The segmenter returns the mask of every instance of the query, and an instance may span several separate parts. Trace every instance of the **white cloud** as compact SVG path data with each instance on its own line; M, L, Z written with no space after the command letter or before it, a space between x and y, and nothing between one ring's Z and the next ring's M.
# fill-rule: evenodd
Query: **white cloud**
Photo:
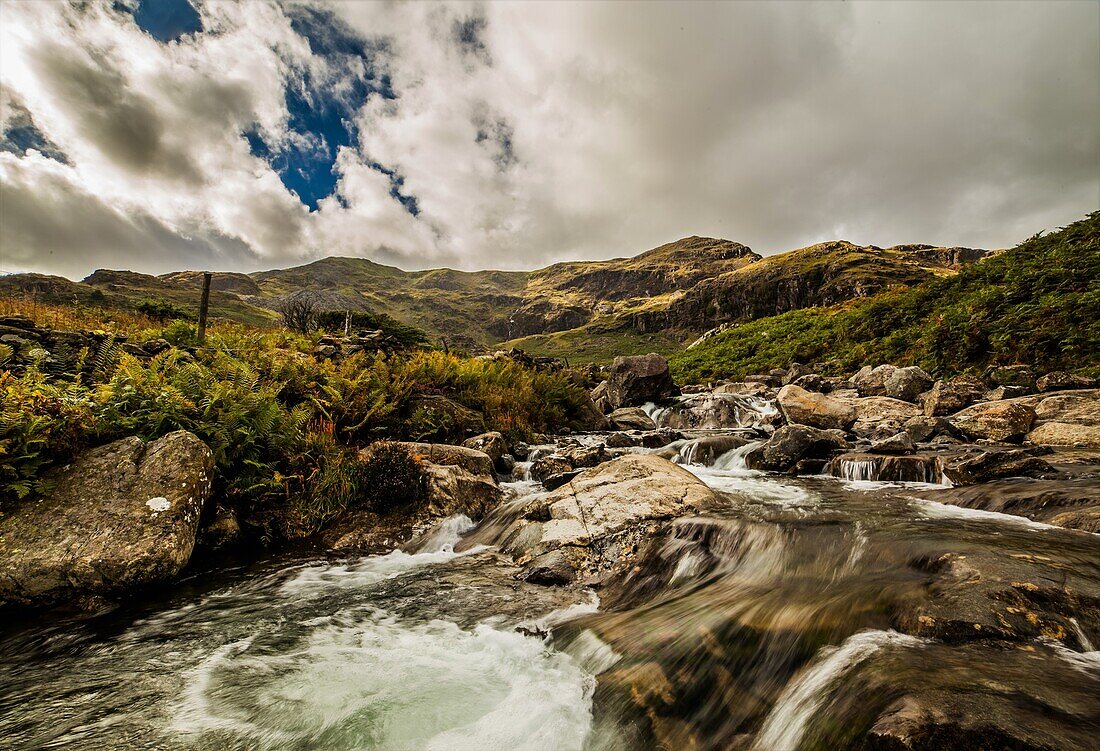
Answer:
M321 255L363 255L409 267L533 267L556 260L630 254L689 233L725 236L769 253L839 236L866 243L925 242L997 246L1072 220L1100 206L1100 38L1100 6L1090 3L883 4L351 3L324 5L378 48L375 75L388 74L397 99L371 96L355 116L360 142L339 150L336 193L310 213L241 135L254 126L273 150L311 137L289 130L285 88L309 80L345 94L368 73L361 61L347 67L313 53L288 20L295 7L260 2L203 4L203 32L163 45L106 2L80 10L61 3L5 2L0 33L0 122L11 122L18 103L69 164L35 155L0 154L0 269L31 268L80 276L99 266L155 271L192 266L245 269L286 265ZM377 165L403 179L398 192L416 200L416 217L391 195L394 183Z

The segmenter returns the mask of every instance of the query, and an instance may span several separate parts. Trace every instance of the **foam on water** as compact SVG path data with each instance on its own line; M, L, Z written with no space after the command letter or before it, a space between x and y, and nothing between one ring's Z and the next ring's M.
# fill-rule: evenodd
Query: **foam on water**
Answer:
M1037 530L1055 530L1059 532L1064 532L1063 528L1029 519L1025 517L997 512L969 508L918 498L910 498L917 513L925 518L950 518L1000 522Z
M754 442L732 450L719 457L713 466L683 465L686 469L694 474L710 487L718 491L741 494L759 502L787 506L813 505L816 501L815 496L804 488L786 484L769 478L765 473L747 468L746 456L761 443Z
M173 729L182 733L211 735L226 746L270 749L298 747L377 749L387 751L419 749L449 751L581 749L590 727L594 679L567 654L548 650L541 640L480 624L468 631L444 620L413 626L381 612L362 609L311 620L307 634L293 650L277 639L250 639L217 649L192 672L189 685L176 708Z

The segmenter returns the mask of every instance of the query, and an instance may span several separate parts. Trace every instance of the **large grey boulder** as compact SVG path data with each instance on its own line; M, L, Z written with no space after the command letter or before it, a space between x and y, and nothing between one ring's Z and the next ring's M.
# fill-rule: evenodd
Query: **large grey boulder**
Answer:
M924 392L931 388L934 382L933 378L921 368L913 366L894 369L884 380L884 388L886 396L909 402L913 402Z
M809 392L797 386L787 385L778 392L777 401L781 411L789 423L800 424L822 429L836 429L845 430L851 427L857 418L857 411L851 401L833 398L819 393Z
M0 516L0 601L43 606L86 595L111 596L174 577L187 563L194 547L200 516L211 489L213 458L205 444L191 432L177 431L149 443L132 436L89 451L67 466L50 471L44 478L53 489L48 495L23 502L11 512Z
M679 393L671 378L667 359L657 354L651 353L646 355L619 357L615 358L610 368L605 394L609 405L614 409L630 406L639 406L648 402L656 402Z
M517 557L520 564L545 561L544 555L552 551L561 551L564 561L556 557L555 567L559 572L555 578L569 579L560 572L566 566L578 574L606 574L620 566L654 530L654 524L721 502L721 497L691 473L667 460L653 455L630 454L586 470L558 489L533 498L505 534L504 548Z
M788 425L780 428L762 445L751 451L746 457L746 462L750 468L784 472L790 470L802 459L827 459L840 450L850 448L850 444L844 439L843 434L836 430L822 430L804 425Z

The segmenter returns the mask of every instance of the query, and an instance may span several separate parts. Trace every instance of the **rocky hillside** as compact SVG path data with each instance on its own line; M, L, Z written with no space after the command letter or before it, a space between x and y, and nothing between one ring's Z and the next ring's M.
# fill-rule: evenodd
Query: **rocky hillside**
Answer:
M570 355L590 361L637 352L677 350L706 330L725 323L748 320L810 306L829 305L955 273L960 266L981 259L986 251L918 245L884 249L836 241L763 258L744 245L727 240L693 236L657 247L633 257L591 262L567 262L530 272L432 270L409 272L363 259L332 257L294 268L253 273L216 273L211 301L214 316L259 325L278 323L277 311L286 298L308 296L319 308L383 312L457 346L476 350L517 345L539 354ZM184 270L157 277L128 271L98 270L81 282L31 273L0 278L0 294L27 294L46 301L125 308L160 306L166 311L196 312L201 273Z

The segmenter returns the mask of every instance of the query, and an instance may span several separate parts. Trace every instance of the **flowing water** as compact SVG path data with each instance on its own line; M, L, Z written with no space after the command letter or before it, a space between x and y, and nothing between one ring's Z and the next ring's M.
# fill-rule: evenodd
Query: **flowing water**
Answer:
M744 468L752 443L722 455L712 466L684 464L725 499L721 507L671 522L638 553L636 564L615 575L598 592L520 584L516 567L493 546L539 484L525 480L507 485L512 497L479 524L454 516L401 552L350 560L278 558L229 570L199 573L144 600L92 618L42 617L0 629L0 746L13 749L500 749L620 751L637 748L792 750L858 748L858 739L894 701L941 703L975 695L976 712L1000 713L1003 686L1028 685L1027 693L1006 695L1015 721L1032 724L1036 738L1057 748L1088 748L1100 727L1100 641L1095 618L1066 617L1064 633L1036 637L1011 648L980 640L899 633L908 607L926 601L946 551L970 567L972 584L988 580L1008 564L1007 578L1062 576L1062 585L1080 591L1100 588L1099 537L998 514L976 512L923 500L909 484L868 482L861 468L849 478L773 476ZM950 606L936 617L949 622Z

